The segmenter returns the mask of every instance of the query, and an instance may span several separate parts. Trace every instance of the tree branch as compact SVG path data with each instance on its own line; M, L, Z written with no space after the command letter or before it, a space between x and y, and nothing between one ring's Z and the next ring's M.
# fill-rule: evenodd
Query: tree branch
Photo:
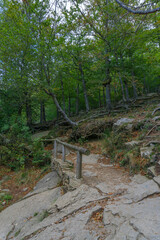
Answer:
M121 7L134 14L141 14L141 15L154 13L158 11L160 11L160 7L152 9L144 10L134 10L126 5L122 2L120 0L116 0L116 1Z

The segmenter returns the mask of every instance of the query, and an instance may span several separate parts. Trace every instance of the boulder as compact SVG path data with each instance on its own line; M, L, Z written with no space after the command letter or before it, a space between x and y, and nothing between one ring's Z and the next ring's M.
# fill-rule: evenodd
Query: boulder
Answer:
M123 127L128 130L132 129L133 125L133 123L134 119L124 118L119 119L117 122L115 122L113 126L114 128L115 129Z

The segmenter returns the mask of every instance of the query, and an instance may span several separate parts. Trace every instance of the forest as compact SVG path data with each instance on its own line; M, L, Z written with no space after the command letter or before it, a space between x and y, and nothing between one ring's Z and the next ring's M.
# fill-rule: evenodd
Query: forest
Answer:
M2 163L11 158L18 159L18 165L23 166L25 160L24 151L29 151L22 140L28 141L29 135L37 130L43 129L60 122L64 118L67 123L73 127L77 127L79 115L83 113L87 114L94 109L110 114L119 104L127 109L129 105L139 97L154 92L160 93L160 16L158 10L151 14L132 14L124 8L114 0L107 1L95 0L86 1L80 0L60 1L18 0L3 0L0 4L0 105L1 159ZM146 9L147 4L136 1L130 1L130 6L126 0L125 3L133 9ZM151 2L152 8L158 7L158 2ZM11 141L9 148L4 142Z

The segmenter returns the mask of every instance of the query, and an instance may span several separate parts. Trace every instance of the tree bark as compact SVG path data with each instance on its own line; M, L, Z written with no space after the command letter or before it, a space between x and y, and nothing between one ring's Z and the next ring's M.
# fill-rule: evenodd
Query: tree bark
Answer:
M76 94L77 92L76 99L76 115L80 114L79 113L79 82L77 85Z
M123 102L127 102L126 101L125 95L124 88L122 79L119 72L119 76L120 84L121 84L122 94Z
M71 115L71 98L69 93L68 100L68 114L70 118Z
M106 106L106 101L105 98L106 100L105 93L105 88L103 86L103 104L105 108Z
M32 109L30 100L27 95L26 102L26 112L27 124L29 127L32 123Z
M98 92L99 102L99 107L103 106L102 105L101 100L101 92L99 88Z
M108 110L110 111L112 106L111 104L111 100L110 89L110 81L107 85L106 83L106 105Z
M65 99L64 90L62 76L61 78L61 83L62 97L63 107L63 111L66 112L65 107Z
M45 123L46 121L45 108L44 101L41 101L40 106L40 123Z
M70 119L68 117L59 104L55 94L54 93L49 91L45 89L44 90L47 94L51 96L58 110L63 116L66 121L73 127L79 125L75 122L74 122Z
M126 101L129 102L130 100L129 96L128 85L126 81L127 80L124 80L125 88L126 97Z
M89 112L90 110L90 108L88 98L86 87L86 82L85 81L84 74L81 62L79 65L79 69L81 76L82 83L83 87L84 98L85 100L86 112Z

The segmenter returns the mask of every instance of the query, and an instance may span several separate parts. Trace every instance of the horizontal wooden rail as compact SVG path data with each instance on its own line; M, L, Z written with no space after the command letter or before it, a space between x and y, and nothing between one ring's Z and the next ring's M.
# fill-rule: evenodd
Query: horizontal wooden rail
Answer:
M72 149L73 150L77 152L77 156L76 169L76 178L79 179L82 177L82 154L87 155L91 154L90 153L90 151L84 148L79 147L74 145L69 144L65 142L63 142L58 139L54 139L54 157L56 160L57 156L57 144L61 144L62 146L62 159L65 163L66 148Z

